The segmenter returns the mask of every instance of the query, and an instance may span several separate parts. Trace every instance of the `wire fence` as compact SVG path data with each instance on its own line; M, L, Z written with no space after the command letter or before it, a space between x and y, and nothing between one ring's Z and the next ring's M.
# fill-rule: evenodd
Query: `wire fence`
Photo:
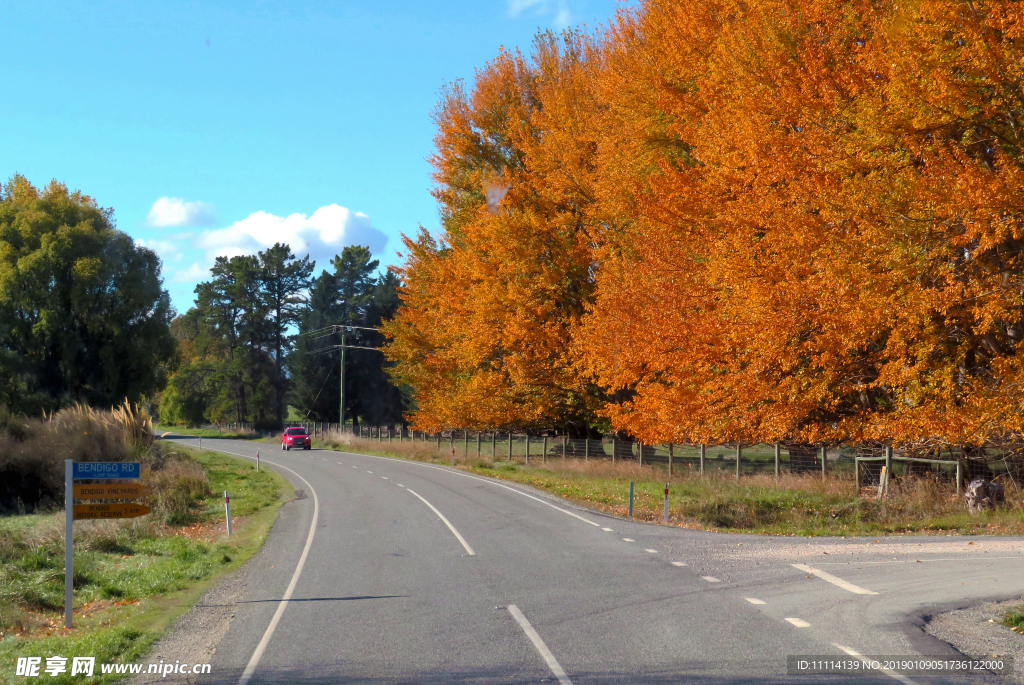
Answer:
M890 477L925 476L956 482L957 490L976 477L992 478L1004 475L1018 484L1024 475L1024 461L1017 457L998 459L965 458L952 452L938 453L935 460L895 454L885 447L845 446L832 447L807 445L665 444L648 445L632 439L610 434L590 439L571 438L563 435L518 432L450 430L437 433L426 433L399 426L346 425L344 434L377 442L424 444L447 456L453 454L464 459L476 457L527 464L569 459L625 463L662 468L670 475L697 474L733 475L737 478L756 475L809 474L845 478L856 481L857 487L878 485L882 481L883 467ZM338 423L305 422L300 424L316 438L339 433Z

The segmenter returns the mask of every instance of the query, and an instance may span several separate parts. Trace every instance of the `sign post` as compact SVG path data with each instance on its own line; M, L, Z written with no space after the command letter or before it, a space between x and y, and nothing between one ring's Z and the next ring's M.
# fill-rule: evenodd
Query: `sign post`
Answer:
M70 630L73 626L73 513L73 482L74 460L65 460L65 507L66 511L65 534L65 628Z
M101 503L74 505L75 498L87 500L135 499L152 493L151 489L134 483L122 484L115 483L85 484L75 484L75 480L139 479L142 465L138 462L77 462L65 459L65 629L73 629L73 521L90 519L133 518L150 513L152 508L131 503L121 503L109 504Z

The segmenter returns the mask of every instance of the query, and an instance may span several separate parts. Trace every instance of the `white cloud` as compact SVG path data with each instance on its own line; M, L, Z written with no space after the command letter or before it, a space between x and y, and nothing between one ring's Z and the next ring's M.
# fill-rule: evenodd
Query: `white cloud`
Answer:
M170 280L175 283L195 283L202 279L209 277L209 268L203 268L197 261L185 269L174 271Z
M212 204L196 201L186 201L181 198L173 198L165 196L155 201L150 210L147 217L147 225L154 227L176 227L209 225L216 222L215 208Z
M205 231L197 237L196 246L204 250L211 263L217 255L230 257L247 254L253 254L277 243L287 243L296 255L301 257L308 253L322 268L326 268L329 260L349 245L366 245L375 256L381 254L387 241L386 235L372 226L369 216L334 204L318 208L311 216L298 213L283 217L260 211L256 212L227 228Z
M520 16L524 11L531 10L534 15L546 16L555 15L552 24L558 28L565 28L569 26L571 15L567 0L507 0L509 16L513 18Z

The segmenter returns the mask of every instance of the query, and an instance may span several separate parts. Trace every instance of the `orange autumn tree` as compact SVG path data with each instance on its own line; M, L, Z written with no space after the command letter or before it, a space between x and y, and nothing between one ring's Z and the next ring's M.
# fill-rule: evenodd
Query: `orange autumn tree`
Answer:
M420 429L505 427L530 428L556 427L578 434L588 431L602 398L591 380L576 371L568 340L593 291L587 228L592 201L590 120L595 110L591 81L594 50L589 40L578 34L540 35L531 60L506 51L477 74L471 92L458 83L448 90L437 110L436 154L432 159L444 233L436 240L423 231L416 239L405 238L406 262L401 269L403 306L386 330L391 339L386 354L396 362L395 375L414 389L417 409L411 418ZM488 211L486 191L508 190Z
M1021 63L1018 8L1013 4L805 2L650 3L620 22L600 87L611 114L601 131L621 144L606 146L597 184L600 204L635 211L627 230L607 232L596 254L600 264L597 295L578 343L588 371L629 399L606 408L614 423L646 440L839 442L891 440L910 449L1016 440L1021 430L1020 363L1015 352L1021 334L1019 138ZM633 170L627 180L612 166Z

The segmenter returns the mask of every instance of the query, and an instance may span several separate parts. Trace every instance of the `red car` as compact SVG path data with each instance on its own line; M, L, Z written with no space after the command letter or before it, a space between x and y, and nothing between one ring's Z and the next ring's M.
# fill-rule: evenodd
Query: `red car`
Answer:
M294 447L297 448L303 448L307 450L311 450L311 439L305 428L299 427L286 428L282 436L282 450L289 450Z

